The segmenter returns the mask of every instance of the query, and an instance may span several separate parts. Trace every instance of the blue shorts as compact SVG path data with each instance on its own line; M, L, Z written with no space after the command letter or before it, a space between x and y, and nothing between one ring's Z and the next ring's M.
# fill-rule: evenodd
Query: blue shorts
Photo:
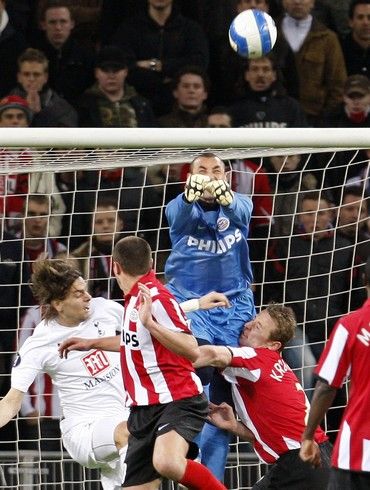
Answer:
M256 316L253 293L249 288L238 296L233 296L230 300L231 308L220 307L207 310L199 310L185 314L190 321L190 327L195 337L203 339L214 345L226 345L235 347L239 345L239 337L243 329L245 322L249 321ZM187 298L181 296L171 288L169 288L179 302L185 301Z

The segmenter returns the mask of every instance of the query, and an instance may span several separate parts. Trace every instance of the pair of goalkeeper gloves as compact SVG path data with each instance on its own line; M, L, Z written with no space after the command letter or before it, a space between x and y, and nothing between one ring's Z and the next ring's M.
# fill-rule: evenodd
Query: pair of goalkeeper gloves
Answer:
M215 199L217 203L223 206L231 205L234 197L234 194L228 182L224 180L211 180L209 176L198 174L193 174L188 176L185 187L185 198L190 203L197 201L203 194L206 189Z

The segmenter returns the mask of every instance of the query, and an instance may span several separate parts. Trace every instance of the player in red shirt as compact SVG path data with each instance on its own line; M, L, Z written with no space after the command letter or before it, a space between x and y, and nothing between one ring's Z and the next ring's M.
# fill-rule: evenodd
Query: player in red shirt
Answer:
M300 455L302 459L316 466L320 464L320 455L313 440L313 434L333 401L337 390L342 386L350 372L350 393L348 402L334 447L332 459L332 469L328 489L335 490L370 489L370 419L369 415L370 399L370 361L369 357L370 341L370 256L366 264L366 283L368 298L362 307L351 313L339 319L329 339L315 371L318 377L306 430L303 435L302 445Z
M325 462L321 471L316 470L310 465L301 461L299 457L301 438L305 427L309 404L306 396L294 373L281 357L281 352L287 342L293 337L296 324L292 309L276 304L270 304L252 320L246 323L239 340L240 348L206 345L199 348L199 356L195 363L196 368L209 365L223 369L222 375L231 383L235 408L241 422L237 422L230 406L224 403L219 406L211 406L212 410L209 419L213 423L251 442L260 459L272 466L264 478L255 484L254 489L297 488L301 490L320 490L326 487L329 473L329 465L331 446L325 433L319 428L315 431L314 438L320 448L322 457Z

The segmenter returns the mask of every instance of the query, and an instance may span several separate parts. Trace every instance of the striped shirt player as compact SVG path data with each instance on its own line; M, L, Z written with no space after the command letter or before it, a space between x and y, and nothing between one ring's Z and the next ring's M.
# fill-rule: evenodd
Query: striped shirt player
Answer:
M370 489L370 419L369 415L370 397L370 364L369 360L370 338L370 299L367 300L362 307L339 319L320 358L316 371L318 378L312 403L312 408L302 445L308 449L301 452L301 458L314 464L318 464L318 460L310 455L311 432L320 421L334 399L336 391L341 387L348 377L350 378L350 387L348 403L344 413L334 447L332 458L332 470L329 487L332 490L341 488L352 489ZM366 263L367 286L368 295L370 295L370 256Z
M278 352L263 348L240 347L242 348L230 348L232 355L231 365L223 371L223 375L232 385L233 398L236 410L244 425L250 429L255 437L254 448L260 459L267 464L275 463L280 456L291 450L299 449L302 434L304 430L309 408L309 402L300 383L290 368ZM315 441L320 444L328 440L326 434L319 427L315 434Z
M128 405L137 406L163 404L198 395L203 392L202 385L190 361L163 347L140 322L138 315L140 303L138 283L136 284L129 293L125 295L125 311L121 342L121 364L124 383L129 397ZM150 272L141 278L140 282L146 285L151 291L153 305L152 310L153 318L159 323L174 331L191 334L185 316L178 303L162 284L156 278L154 272Z
M113 490L116 486L120 486L124 478L122 461L117 457L110 462L99 461L94 455L93 446L93 426L100 426L107 433L128 417L128 411L125 407L126 398L121 375L119 353L103 351L97 349L87 352L74 351L69 353L68 359L60 359L58 352L58 345L71 336L80 336L86 338L105 337L115 335L121 328L124 308L116 302L102 298L95 298L90 301L90 316L76 327L67 327L62 325L55 319L47 321L43 320L36 326L32 335L27 338L20 349L12 370L11 387L26 393L39 374L46 373L50 376L59 395L62 414L60 425L64 445L74 460L87 467L100 468L102 485L105 490Z

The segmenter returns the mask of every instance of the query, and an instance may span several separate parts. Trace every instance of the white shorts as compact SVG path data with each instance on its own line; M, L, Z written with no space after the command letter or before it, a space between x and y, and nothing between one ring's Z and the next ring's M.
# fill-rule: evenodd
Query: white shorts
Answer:
M104 490L113 490L120 488L124 479L125 469L124 463L125 451L118 452L115 448L114 435L114 431L118 424L122 422L124 418L115 416L111 417L97 419L91 422L84 421L79 424L69 427L67 420L62 420L60 424L64 446L73 460L86 467L91 468L98 468L101 472L101 482ZM94 445L111 447L112 450L108 458L104 460L98 460L94 452Z

